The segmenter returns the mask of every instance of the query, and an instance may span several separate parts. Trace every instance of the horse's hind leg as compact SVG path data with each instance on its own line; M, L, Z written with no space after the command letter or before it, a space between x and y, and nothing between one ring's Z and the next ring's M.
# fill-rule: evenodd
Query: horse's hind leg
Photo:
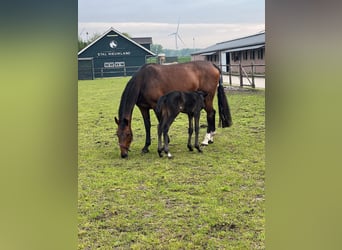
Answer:
M215 126L215 115L216 111L212 108L212 102L211 105L206 106L205 111L206 109L207 117L207 121L208 125L207 132L204 139L202 143L202 145L207 145L213 143L213 136L215 132L216 127Z
M188 115L189 124L188 131L188 142L187 146L189 150L189 151L193 151L193 147L191 143L191 139L193 132L193 124L192 120L193 118L189 113Z

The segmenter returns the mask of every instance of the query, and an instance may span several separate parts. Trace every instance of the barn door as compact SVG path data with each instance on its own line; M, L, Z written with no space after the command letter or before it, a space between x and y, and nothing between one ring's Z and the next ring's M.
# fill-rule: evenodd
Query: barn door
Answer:
M94 78L94 70L93 59L86 59L80 58L78 61L78 79L81 80L93 80Z
M229 72L230 71L229 67L230 63L230 54L228 51L226 54L226 72Z
M226 53L224 52L222 52L220 58L221 56L221 68L222 72L226 72Z

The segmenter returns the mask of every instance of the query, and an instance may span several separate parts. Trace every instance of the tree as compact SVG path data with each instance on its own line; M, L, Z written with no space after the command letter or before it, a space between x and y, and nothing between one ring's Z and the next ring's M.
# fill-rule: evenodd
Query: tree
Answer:
M90 38L88 41L88 44L92 43L94 41L100 37L102 35L98 33L94 33Z
M152 44L151 47L151 51L155 53L156 54L163 53L163 49L162 45L158 44Z
M79 35L78 38L78 51L80 51L91 43L97 39L101 36L99 33L95 33L87 40L89 41L84 41Z
M78 37L78 51L80 51L88 45L86 41L83 41L81 37L79 35Z
M130 38L131 38L131 35L125 32L122 33L122 34L127 37Z

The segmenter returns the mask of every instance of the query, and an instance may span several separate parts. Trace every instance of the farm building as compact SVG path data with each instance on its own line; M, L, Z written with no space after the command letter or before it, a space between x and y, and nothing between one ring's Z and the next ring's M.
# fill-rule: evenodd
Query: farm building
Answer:
M220 66L223 72L229 72L229 65L234 65L241 63L242 66L251 65L252 63L255 65L264 65L262 66L257 66L254 68L254 72L264 74L265 72L265 32L236 39L215 44L204 49L195 52L191 54L192 60L204 60L211 61L216 64ZM234 72L234 69L238 70L238 66L231 66L231 71Z
M156 55L150 51L150 46L152 43L152 37L130 38L112 28L111 28L101 36L78 53L78 80L122 76L130 76L134 74L140 66L146 63L146 59Z

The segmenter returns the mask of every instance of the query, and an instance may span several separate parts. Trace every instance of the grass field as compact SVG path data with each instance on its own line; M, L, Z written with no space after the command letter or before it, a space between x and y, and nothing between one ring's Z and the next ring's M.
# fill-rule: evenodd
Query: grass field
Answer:
M170 131L170 151L174 157L171 161L166 157L160 158L157 153L156 129L157 121L152 112L152 143L150 153L143 155L139 152L144 145L145 135L142 117L138 108L134 108L132 127L134 137L128 159L121 159L116 134L116 125L113 118L117 115L121 94L129 78L114 78L89 81L80 81L78 85L79 176L78 183L78 249L265 249L265 186L265 101L264 90L228 91L229 102L233 119L233 126L229 128L217 128L213 144L203 148L203 153L189 152L187 148L187 116L181 113L172 125ZM200 124L206 124L206 116L202 110ZM203 139L206 129L200 128L200 142ZM214 102L217 110L217 98Z

